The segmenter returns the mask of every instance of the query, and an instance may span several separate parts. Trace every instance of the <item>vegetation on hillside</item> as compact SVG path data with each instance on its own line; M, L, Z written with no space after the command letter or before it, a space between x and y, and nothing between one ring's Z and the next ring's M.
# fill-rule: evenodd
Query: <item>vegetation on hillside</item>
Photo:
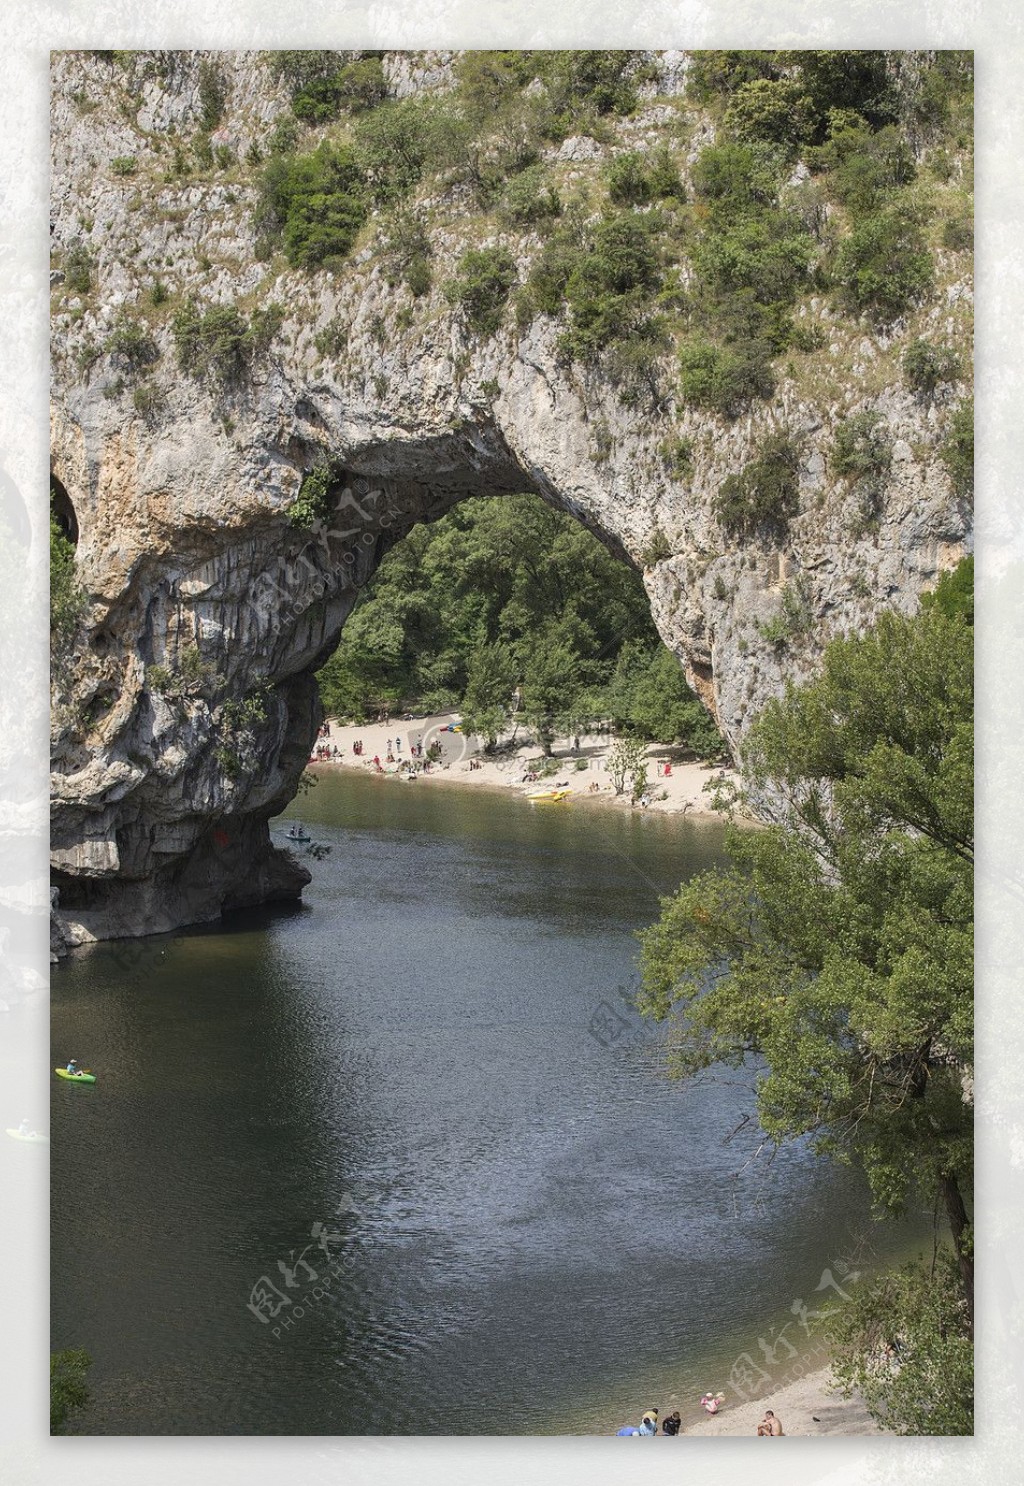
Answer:
M609 144L616 120L632 115L659 86L658 55L630 52L482 52L463 55L451 90L390 98L378 53L272 53L272 66L290 87L297 128L268 137L256 218L265 243L281 246L292 264L310 269L335 265L347 255L362 224L377 214L384 243L422 189L478 217L484 231L518 234L518 254L507 241L475 243L448 293L459 304L477 295L465 323L478 336L500 332L519 253L529 260L515 299L518 326L543 313L562 320L561 353L572 361L596 364L635 401L648 396L659 406L670 389L668 354L676 347L679 398L731 418L775 391L780 354L808 348L792 313L801 297L825 293L839 311L887 327L928 295L934 279L934 246L952 247L964 215L964 196L951 185L954 158L970 151L973 77L971 54L794 51L696 53L688 101L711 115L716 134L684 178L685 109L654 148L611 155L587 189L565 199L549 151L570 132ZM419 292L427 253L417 253ZM932 181L921 178L921 159L930 162Z
M436 523L418 526L386 556L348 622L338 649L319 674L323 703L335 716L360 718L384 706L433 710L460 707L469 725L492 743L508 724L518 691L517 717L549 748L556 731L575 731L600 718L642 738L684 742L703 755L719 756L722 740L685 682L681 667L659 640L640 578L573 518L556 512L532 495L465 501Z
M972 1157L973 981L973 598L970 559L940 584L915 617L885 613L868 634L830 642L818 678L768 705L745 739L743 766L747 793L759 802L765 830L728 830L729 868L698 875L663 902L661 920L642 935L643 1010L671 1023L673 1066L686 1078L720 1062L748 1068L756 1083L759 1123L776 1142L810 1135L818 1149L864 1169L879 1213L898 1212L912 1194L945 1213L953 1255L944 1297L916 1271L868 1289L841 1329L846 1380L862 1384L874 1363L905 1380L899 1389L868 1388L868 1405L897 1429L961 1432L970 1409L967 1374L973 1323ZM958 1393L953 1407L944 1392L929 1393L926 1379L948 1365Z

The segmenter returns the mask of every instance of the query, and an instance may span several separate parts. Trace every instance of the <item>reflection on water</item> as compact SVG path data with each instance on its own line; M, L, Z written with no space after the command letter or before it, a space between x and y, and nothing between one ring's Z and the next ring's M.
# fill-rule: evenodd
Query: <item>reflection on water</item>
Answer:
M641 1028L618 992L635 984L633 931L656 915L658 895L719 858L719 826L576 807L537 809L497 794L344 775L324 779L301 812L331 849L299 909L239 916L217 930L146 942L128 962L104 947L58 968L54 977L54 1058L75 1055L101 1074L97 1087L53 1089L53 1345L84 1345L95 1359L89 1428L100 1433L528 1433L611 1429L670 1388L687 1419L705 1387L723 1385L733 1358L805 1294L867 1224L862 1183L795 1147L739 1170L754 1148L749 1135L726 1139L753 1106L741 1075L682 1088L662 1077L658 1037ZM906 1233L885 1231L883 1253L907 1244Z

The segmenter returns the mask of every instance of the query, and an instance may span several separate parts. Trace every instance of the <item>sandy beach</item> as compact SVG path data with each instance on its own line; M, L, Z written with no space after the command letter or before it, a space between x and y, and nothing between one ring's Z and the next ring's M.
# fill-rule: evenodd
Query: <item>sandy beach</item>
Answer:
M531 782L523 776L543 763L543 751L532 740L504 749L497 758L486 757L482 739L447 730L461 722L458 712L410 719L392 719L388 724L342 725L333 720L325 725L330 730L317 740L310 763L313 768L353 768L375 773L374 756L380 759L384 772L398 780L404 775L400 762L411 759L411 747L422 742L425 752L435 740L442 749L441 760L427 773L421 773L415 781L418 787L438 780L474 787L511 789L522 795L558 785L569 790L572 801L597 802L623 809L632 808L628 791L616 797L606 758L613 740L602 734L580 734L576 751L573 738L557 738L552 752L559 769ZM648 762L647 809L658 813L701 815L712 813L706 787L713 778L735 778L735 772L687 758L685 749L653 743L644 750ZM316 758L316 745L330 749L333 756L325 760ZM357 740L364 744L361 757L352 750ZM389 740L395 762L387 764Z
M883 1432L869 1414L860 1398L845 1399L829 1392L830 1370L827 1365L802 1376L776 1390L748 1402L724 1403L718 1414L706 1417L683 1428L684 1435L756 1436L756 1428L770 1407L781 1422L784 1436L875 1435ZM661 1413L670 1412L675 1405L669 1405Z

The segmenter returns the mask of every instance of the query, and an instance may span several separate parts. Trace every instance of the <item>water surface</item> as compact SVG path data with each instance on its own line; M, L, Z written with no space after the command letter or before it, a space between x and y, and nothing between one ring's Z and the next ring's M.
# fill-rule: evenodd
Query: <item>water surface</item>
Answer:
M294 810L331 849L299 909L238 915L213 930L94 950L56 968L53 989L54 1061L74 1055L101 1075L96 1088L53 1087L53 1346L83 1345L93 1356L93 1405L82 1427L97 1433L411 1434L578 1432L610 1429L674 1395L686 1419L705 1387L725 1388L733 1360L785 1322L803 1340L790 1303L821 1304L814 1287L870 1226L862 1182L796 1147L741 1168L758 1144L749 1127L728 1138L753 1105L740 1075L684 1089L663 1077L659 1039L640 1028L621 998L635 983L635 930L656 917L659 894L721 859L719 824L575 807L532 807L500 793L334 773ZM908 1229L872 1233L877 1257L907 1247ZM251 1309L266 1278L274 1314L262 1322Z

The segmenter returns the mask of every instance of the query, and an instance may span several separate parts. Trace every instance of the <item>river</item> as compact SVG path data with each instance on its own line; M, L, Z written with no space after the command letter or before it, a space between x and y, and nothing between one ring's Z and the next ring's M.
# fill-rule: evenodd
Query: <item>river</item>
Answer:
M835 1288L912 1245L922 1223L872 1229L863 1181L794 1145L769 1164L748 1121L753 1099L739 1074L684 1088L664 1077L660 1036L640 1025L623 998L635 984L635 930L656 917L659 894L722 859L720 824L578 806L535 806L496 792L333 773L292 810L332 852L317 864L302 907L239 915L210 929L87 951L54 968L54 1063L73 1055L100 1075L95 1088L52 1082L52 1345L87 1348L93 1403L80 1429L97 1434L515 1434L610 1431L654 1403L692 1418L705 1388L727 1391L731 1365L745 1351L774 1376Z

